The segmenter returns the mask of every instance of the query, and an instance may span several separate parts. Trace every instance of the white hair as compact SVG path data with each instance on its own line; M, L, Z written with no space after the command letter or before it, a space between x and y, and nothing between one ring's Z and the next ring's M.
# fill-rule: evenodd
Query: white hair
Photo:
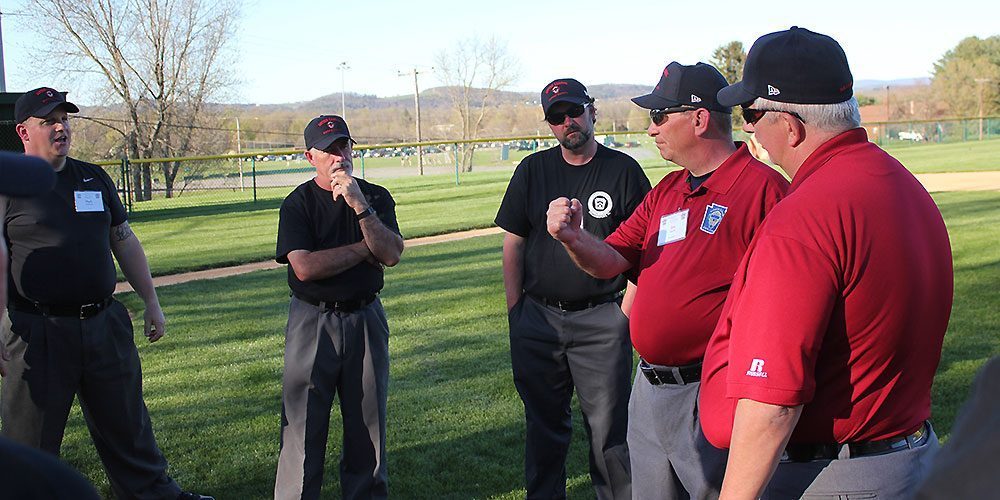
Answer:
M855 97L843 102L834 104L799 104L779 102L759 97L750 106L756 109L780 111L794 113L800 116L804 123L822 130L833 132L841 132L859 127L861 120L858 103Z

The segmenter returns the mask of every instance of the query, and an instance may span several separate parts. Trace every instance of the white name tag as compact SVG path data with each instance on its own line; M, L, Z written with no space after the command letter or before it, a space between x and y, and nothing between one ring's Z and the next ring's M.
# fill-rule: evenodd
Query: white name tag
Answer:
M103 212L104 210L102 195L101 191L74 191L76 212Z
M661 246L678 241L683 240L686 236L686 230L689 210L685 209L674 213L667 215L661 217L658 235L657 246Z

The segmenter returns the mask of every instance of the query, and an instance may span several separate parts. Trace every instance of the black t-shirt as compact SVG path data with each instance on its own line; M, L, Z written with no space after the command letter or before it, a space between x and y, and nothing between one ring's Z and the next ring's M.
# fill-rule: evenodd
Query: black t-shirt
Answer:
M300 185L285 198L280 209L276 256L276 261L288 265L287 254L294 250L316 251L338 247L362 241L363 235L357 215L341 196L335 202L330 191L323 190L313 179ZM288 284L294 293L322 301L343 301L357 299L379 292L383 286L383 270L365 261L334 276L324 279L304 282L299 280L289 264L288 269ZM395 204L389 192L383 187L355 178L364 196L379 218L390 229L399 234L395 213Z
M605 238L630 216L650 189L650 183L638 163L626 154L599 145L594 158L585 165L576 166L565 163L559 146L530 155L519 164L512 177L495 220L497 225L509 232L525 238L524 272L523 287L529 293L556 300L576 301L620 291L626 285L622 276L606 280L594 279L576 266L560 243L549 235L546 228L546 214L550 202L559 197L578 198L583 205L583 228L600 238Z
M116 274L110 244L110 228L126 222L127 216L112 180L100 167L68 157L65 166L57 175L57 183L51 192L32 198L7 198L4 229L10 255L10 276L11 290L31 301L47 305L80 305L102 301L113 294L116 282Z

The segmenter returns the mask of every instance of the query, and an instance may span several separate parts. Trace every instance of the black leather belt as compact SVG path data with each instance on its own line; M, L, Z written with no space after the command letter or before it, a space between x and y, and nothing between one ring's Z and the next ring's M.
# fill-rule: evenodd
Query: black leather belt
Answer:
M675 384L684 385L700 381L702 366L702 362L698 362L690 365L678 367L657 367L651 366L645 359L640 358L639 366L640 370L647 379L652 385L671 384Z
M331 310L339 312L352 312L361 309L374 301L377 294L371 294L367 296L357 299L338 301L323 301L292 292L292 296L302 301L325 310Z
M926 423L912 434L890 438L884 440L839 444L788 444L781 458L781 462L806 462L816 460L831 460L838 459L843 446L847 446L851 458L884 454L916 447L924 444L929 434L928 424Z
M76 317L80 319L87 319L96 315L111 306L114 300L110 297L101 301L89 304L77 305L49 305L31 302L21 298L12 298L11 302L11 306L14 310L31 314L56 317Z
M543 305L556 308L566 312L580 311L617 300L622 296L621 292L614 293L597 296L584 300L577 301L555 300L529 293L528 295Z

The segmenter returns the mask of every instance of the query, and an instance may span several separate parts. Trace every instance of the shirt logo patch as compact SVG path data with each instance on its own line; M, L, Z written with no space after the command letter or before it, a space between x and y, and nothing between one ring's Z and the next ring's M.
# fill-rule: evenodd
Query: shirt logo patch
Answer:
M728 209L728 207L713 203L706 207L706 209L700 228L704 232L708 234L715 234L723 219Z
M588 198L588 210L591 217L601 219L609 216L613 207L612 197L607 193L603 191L596 191Z
M764 371L764 360L755 358L751 361L750 369L746 372L746 376L762 378L767 378L767 372Z

